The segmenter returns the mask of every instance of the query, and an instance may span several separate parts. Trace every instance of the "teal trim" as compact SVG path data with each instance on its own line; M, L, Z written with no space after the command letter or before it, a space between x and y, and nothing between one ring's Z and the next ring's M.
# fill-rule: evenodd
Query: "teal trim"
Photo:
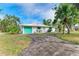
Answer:
M32 27L30 27L24 26L24 34L32 34Z

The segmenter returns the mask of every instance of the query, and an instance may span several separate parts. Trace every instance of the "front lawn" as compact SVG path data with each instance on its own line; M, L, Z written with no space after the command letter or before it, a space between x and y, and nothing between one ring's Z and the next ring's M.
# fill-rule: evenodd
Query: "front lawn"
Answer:
M28 47L31 41L31 38L30 37L26 35L16 34L12 35L14 34L0 34L0 55L18 55L24 48ZM44 33L43 34L39 34L39 38L40 36L44 36L44 34L46 35L50 35L49 34L57 37L63 40L64 40L77 44L79 44L79 33L63 34L59 33Z
M29 43L31 42L31 38L29 38L29 37L25 35L15 34L16 35L8 34L0 34L0 55L18 55L22 50L23 49L27 47L28 47Z
M59 38L63 40L64 40L68 41L72 43L79 44L79 33L76 33L66 34L54 33L56 34L52 34Z

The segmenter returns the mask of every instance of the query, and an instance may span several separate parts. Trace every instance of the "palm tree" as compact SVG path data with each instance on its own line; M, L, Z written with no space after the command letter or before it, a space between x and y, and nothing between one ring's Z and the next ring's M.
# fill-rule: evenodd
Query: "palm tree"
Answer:
M44 25L48 25L46 18L45 20L44 18L43 23Z
M50 19L44 19L43 22L44 25L52 26L52 20Z
M65 30L65 28L67 28L67 32L69 35L70 31L70 30L74 23L74 19L76 18L77 19L79 14L78 9L72 4L60 4L56 9L55 16L56 14L53 24L56 24L58 21L62 26L63 24L63 34Z
M50 19L46 19L48 20L44 19L43 22L44 25L46 25L50 26L47 32L51 32L52 30L52 20Z

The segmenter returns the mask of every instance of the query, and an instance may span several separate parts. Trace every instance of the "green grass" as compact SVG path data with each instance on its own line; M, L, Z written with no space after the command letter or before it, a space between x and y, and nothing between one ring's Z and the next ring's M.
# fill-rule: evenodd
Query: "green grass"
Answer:
M65 34L55 33L53 35L63 40L64 40L68 41L72 43L79 44L79 33L74 32L74 33L69 34Z
M0 55L18 55L22 50L23 49L27 47L28 47L29 43L31 42L31 38L27 37L29 36L23 35L17 35L7 34L4 34L0 35Z
M14 34L16 35L10 34L3 34L1 35L0 33L0 55L18 55L24 48L28 47L30 42L31 42L31 38L30 38L26 35L20 35ZM44 35L45 34L49 34L57 37L63 40L64 40L77 44L79 44L79 32L73 32L75 33L68 34L54 33L43 33L39 34L39 37Z

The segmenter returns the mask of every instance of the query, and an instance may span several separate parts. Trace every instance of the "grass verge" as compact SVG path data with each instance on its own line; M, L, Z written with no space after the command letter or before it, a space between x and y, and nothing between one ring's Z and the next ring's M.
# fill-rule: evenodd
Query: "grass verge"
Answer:
M1 35L0 36L0 55L18 55L22 50L23 49L29 46L30 41L31 43L31 38L27 37L29 36L23 35L19 35L15 34L17 35L7 34L3 34Z
M64 40L68 41L72 43L79 44L79 33L75 33L67 34L55 33L53 35L63 40Z

